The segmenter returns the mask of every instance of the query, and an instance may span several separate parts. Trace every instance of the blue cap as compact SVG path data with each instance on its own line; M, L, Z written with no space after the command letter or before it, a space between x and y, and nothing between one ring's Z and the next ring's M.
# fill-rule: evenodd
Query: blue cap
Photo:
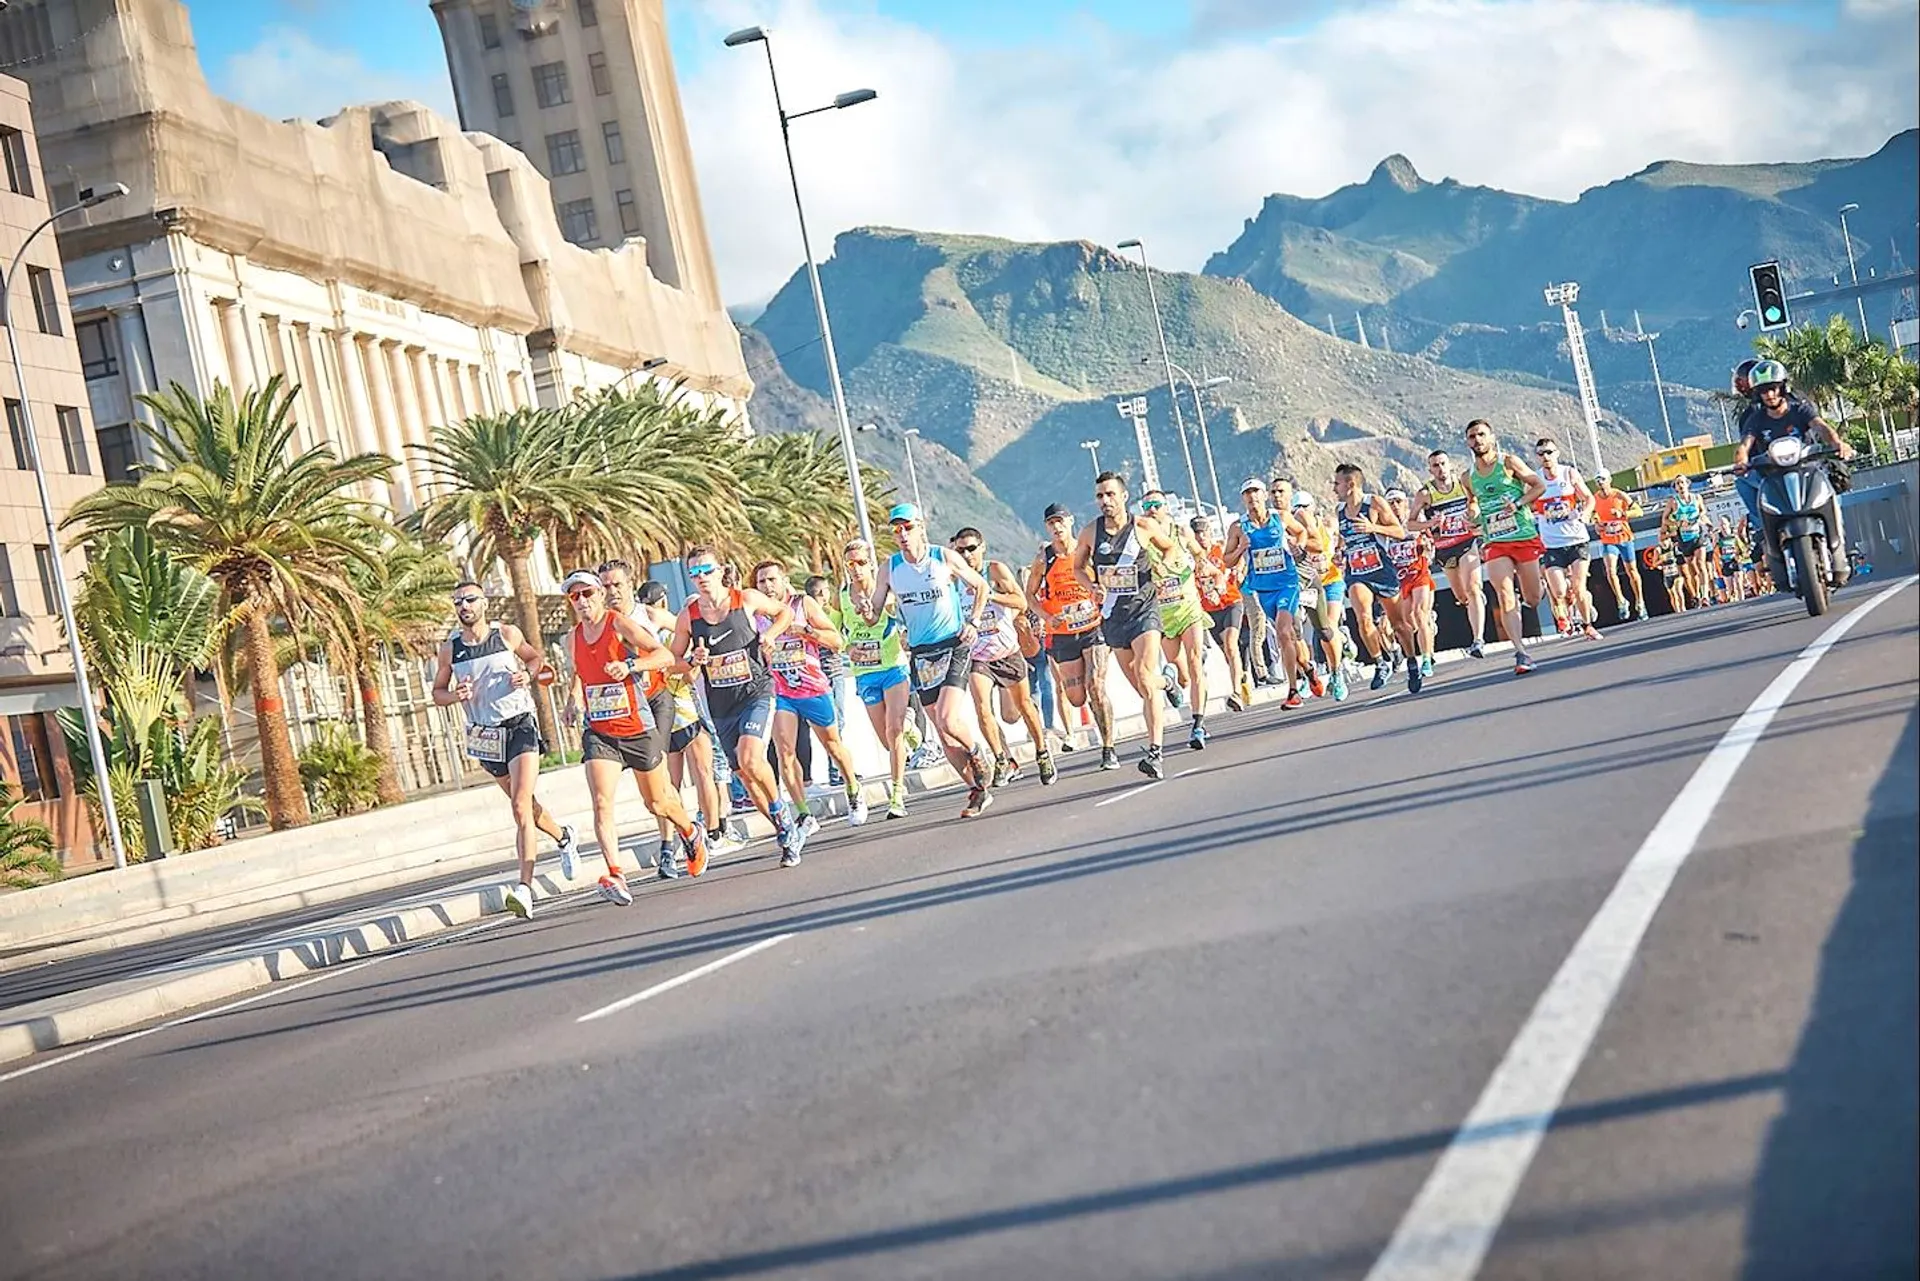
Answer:
M888 513L887 520L889 524L897 522L908 521L918 523L922 522L922 515L917 505L907 502L903 502L892 507Z

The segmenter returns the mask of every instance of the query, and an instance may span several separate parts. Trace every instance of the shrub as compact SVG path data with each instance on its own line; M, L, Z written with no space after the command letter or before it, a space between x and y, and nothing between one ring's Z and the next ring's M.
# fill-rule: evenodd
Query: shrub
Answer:
M352 814L371 808L378 802L378 787L381 765L379 756L364 745L342 724L330 724L323 728L319 738L299 755L299 772L312 804L337 816Z

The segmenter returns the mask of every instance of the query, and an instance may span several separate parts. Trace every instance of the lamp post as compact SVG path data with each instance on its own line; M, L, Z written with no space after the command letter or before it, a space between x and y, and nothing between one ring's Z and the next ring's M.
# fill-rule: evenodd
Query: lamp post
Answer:
M912 439L922 434L919 428L905 429L902 434L906 461L915 504L924 513L926 509L922 500L917 478L917 470L914 461Z
M12 322L11 300L14 275L34 240L61 217L128 195L128 187L115 182L104 187L84 189L75 203L54 211L25 237L0 281L0 325L4 325L22 413L22 424L47 534L54 592L65 630L103 818L116 869L126 867L126 857L92 687L88 677L66 575L59 533L33 421L32 397L28 393L16 329Z
M872 536L866 501L826 306L818 269L812 252L791 145L790 122L829 110L838 110L874 100L878 96L875 90L863 89L841 93L828 105L790 114L785 111L780 93L768 30L756 26L738 30L725 37L724 45L731 48L759 42L765 50L796 212L848 477L861 536L871 544Z
M1093 440L1084 440L1080 442L1080 447L1090 452L1093 471L1097 479L1100 474L1100 469L1097 452L1100 442Z
M1187 440L1170 357L1151 269L1144 245L1138 238L1119 241L1117 249L1138 249L1146 279L1159 347L1170 397L1175 427L1189 476L1190 492L1197 503L1199 495L1198 481Z
M1217 470L1205 417L1201 394L1203 390L1226 385L1232 381L1229 376L1222 375L1209 378L1203 383L1197 382L1187 370L1176 363L1171 365L1172 370L1186 381L1195 403L1197 421L1217 512L1224 512L1221 490L1218 483Z
M1849 269L1851 284L1857 287L1858 283L1857 267L1846 219L1847 214L1858 210L1860 205L1850 202L1841 206L1838 212ZM1856 302L1861 328L1862 342L1870 341L1871 336L1862 296L1856 294Z
M1648 351L1653 379L1668 446L1673 449L1675 442L1654 345L1659 333L1648 334L1644 331L1636 308L1634 315L1636 324L1635 340L1644 343Z

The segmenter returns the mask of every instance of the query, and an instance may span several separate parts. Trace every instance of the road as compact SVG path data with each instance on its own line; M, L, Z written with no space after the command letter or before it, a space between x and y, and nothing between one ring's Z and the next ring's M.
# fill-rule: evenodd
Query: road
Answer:
M1825 621L1773 600L1621 628L1602 643L1557 645L1527 681L1496 660L1447 666L1426 693L1219 717L1209 751L1168 753L1175 776L1155 787L1074 756L1056 789L1019 782L978 822L957 821L957 795L922 801L909 821L824 831L794 872L763 857L646 892L625 912L575 893L538 912L351 966L138 1038L0 1075L0 1276L60 1278L1339 1277L1398 1276L1381 1255L1428 1202L1478 1213L1447 1175L1456 1156L1507 1150L1460 1130L1480 1099L1535 1068L1502 1066L1568 957L1588 955L1616 884L1731 725L1827 626L1881 589L1849 589ZM1764 1278L1913 1276L1916 1265L1916 772L1920 770L1920 592L1908 587L1864 617L1813 665L1734 773L1613 990L1578 989L1600 1020L1509 1199L1493 1197L1486 1256L1442 1276Z

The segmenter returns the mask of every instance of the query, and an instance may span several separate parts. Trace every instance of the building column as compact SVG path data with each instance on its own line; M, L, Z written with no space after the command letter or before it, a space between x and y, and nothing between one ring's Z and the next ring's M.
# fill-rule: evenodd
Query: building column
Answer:
M125 304L110 308L120 345L121 364L126 378L132 411L137 419L151 426L156 421L153 412L138 398L156 391L155 378L149 357L148 336L139 304Z
M249 341L240 307L237 301L221 299L214 302L219 318L231 389L236 396L257 385L259 380L252 361L252 347Z
M377 452L377 429L356 337L348 330L336 330L329 333L342 388L344 417L342 436L343 449L348 456ZM371 500L376 496L375 482L366 482L365 496Z
M338 427L338 402L325 376L325 367L314 347L312 326L304 322L296 322L291 326L290 339L294 364L304 388L303 395L310 421L312 438L315 446L330 445L343 457L351 453L340 439Z
M405 465L399 414L385 344L371 338L363 340L356 336L355 344L366 361L367 378L371 391L374 410L373 417L380 443L380 450L400 463L389 476L392 509L399 515L410 515L415 508L411 479Z

